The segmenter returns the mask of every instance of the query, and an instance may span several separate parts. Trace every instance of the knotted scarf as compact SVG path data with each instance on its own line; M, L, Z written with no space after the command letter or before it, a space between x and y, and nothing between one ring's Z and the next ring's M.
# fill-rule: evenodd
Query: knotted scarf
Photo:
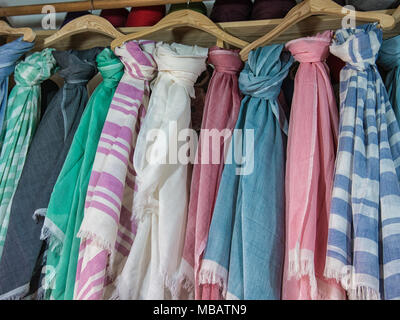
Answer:
M120 298L119 287L120 281L118 277L124 267L136 234L136 222L132 216L132 208L133 194L136 189L135 182L135 173L133 167L133 157L138 133L147 109L150 92L149 82L154 78L156 71L156 64L152 56L155 46L154 41L131 41L115 49L116 54L121 60L125 67L125 72L115 92L100 138L90 178L85 207L84 216L78 235L82 240L79 257L75 293L74 298L79 300Z
M286 47L300 64L296 74L294 95L291 110L288 140L285 189L286 187L286 249L285 268L283 284L283 298L291 300L340 299L345 298L345 293L332 279L328 281L323 275L325 263L326 249L328 234L328 223L337 144L339 116L334 94L329 75L329 69L325 61L329 54L329 47L333 36L330 30L312 37L302 38L287 43Z
M12 201L16 189L22 172L30 143L35 133L40 117L40 104L41 100L40 95L41 91L40 86L41 82L51 77L55 71L56 63L51 49L46 49L40 52L37 52L29 56L23 61L16 65L14 77L16 84L12 90L9 97L3 127L0 136L1 151L0 158L0 259L2 252L7 232Z
M239 78L239 88L245 96L242 102L238 120L235 128L239 134L234 133L231 145L233 155L238 154L230 164L226 163L222 176L211 224L206 250L199 277L205 280L202 284L208 285L207 292L203 289L203 299L280 299L284 252L284 188L286 137L288 126L284 113L278 102L282 82L288 74L293 58L286 52L282 52L283 45L274 45L256 49L251 52L247 63Z
M191 293L196 286L196 300L201 298L198 281L199 266L206 246L210 224L220 180L224 164L224 157L225 141L229 140L237 120L240 107L241 96L239 90L238 75L243 65L237 51L221 49L213 46L209 51L209 63L214 65L215 69L208 88L204 109L202 127L204 136L201 135L196 157L197 161L194 165L192 176L189 207L184 252L181 267L182 276L185 280L184 285ZM205 134L208 130L216 136Z
M137 174L137 184L138 188L134 195L134 214L138 221L138 228L136 238L131 250L126 267L120 277L127 280L121 282L123 299L177 299L179 294L179 287L176 279L183 252L189 194L188 165L179 160L178 153L181 147L186 151L182 141L177 139L178 134L185 134L190 125L190 98L194 96L194 85L198 77L206 68L206 61L208 49L177 44L168 44L160 42L156 47L154 54L154 58L157 63L159 72L155 82L149 104L149 109L140 131L134 156L134 168ZM130 285L123 289L125 283Z
M49 280L52 286L49 290L50 298L68 300L73 298L80 242L76 236L80 227L84 211L85 199L92 167L99 139L114 92L122 76L123 65L110 49L106 48L96 56L97 67L102 75L103 79L92 95L86 107L74 137L65 162L52 192L44 224L44 230L48 230L50 234L50 248L47 258L46 268L55 268L55 278Z
M9 43L5 44L0 47L0 132L2 131L2 127L6 110L8 94L8 78L14 71L17 62L23 54L29 51L33 48L34 44L29 42L23 41L23 37Z
M400 299L400 288L397 283L400 276L400 223L400 187L399 183L400 169L400 134L399 127L385 88L375 63L382 41L382 31L373 23L353 29L341 29L336 32L336 39L330 48L331 53L341 58L346 64L341 73L341 85L340 110L341 114L339 144L331 206L325 276L339 280L351 299Z

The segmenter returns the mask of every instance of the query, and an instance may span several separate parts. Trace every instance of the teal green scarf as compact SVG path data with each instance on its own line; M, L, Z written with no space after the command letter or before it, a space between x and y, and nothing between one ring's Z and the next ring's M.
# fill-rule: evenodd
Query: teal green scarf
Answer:
M12 90L9 97L5 116L0 137L0 146L1 150L0 159L0 257L2 253L7 231L12 201L25 161L28 149L40 119L40 83L51 77L56 69L56 62L52 54L52 49L46 49L41 52L34 53L18 64L15 69L14 77L16 84Z
M100 53L97 58L98 68L102 75L104 80L96 89L89 101L75 135L65 162L52 193L45 220L43 234L50 234L46 268L48 276L46 280L49 287L46 293L46 298L58 300L72 300L73 297L80 241L76 236L83 218L86 194L93 163L101 133L116 88L123 74L123 65L108 47Z

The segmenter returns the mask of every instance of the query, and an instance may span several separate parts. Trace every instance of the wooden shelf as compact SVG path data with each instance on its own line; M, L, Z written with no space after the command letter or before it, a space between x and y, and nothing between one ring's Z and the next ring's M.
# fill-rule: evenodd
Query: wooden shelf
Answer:
M55 3L51 3L17 6L13 6L0 8L0 17L17 16L24 15L41 14L44 5L51 5L55 8L56 12L71 12L104 9L112 9L128 7L132 7L149 6L182 3L186 3L188 0L91 0L87 1L78 1ZM203 0L191 0L191 2L200 2Z
M336 30L342 27L341 25L342 19L328 16L315 16L308 18L287 30L282 35L275 39L273 43L285 43L291 40L306 36L310 36L326 30ZM219 26L229 33L248 42L252 42L270 31L281 22L281 18L280 19L266 20L235 22L220 23ZM150 36L149 40L172 42L176 42L189 45L196 45L206 47L210 47L216 44L216 40L212 36L202 31L190 28L178 28L180 29L168 30ZM93 33L86 33L73 36L63 42L56 43L53 47L60 50L75 49L81 50L92 48L96 46L106 47L110 45L111 39L106 36ZM43 47L43 40L56 31L44 31L38 30L35 50L41 50ZM389 38L400 34L400 23L394 29L384 32L384 38ZM120 28L119 30L125 34L136 32L144 28ZM390 14L395 10L384 10L382 11ZM15 40L15 37L9 37L7 41ZM363 25L363 22L358 23Z

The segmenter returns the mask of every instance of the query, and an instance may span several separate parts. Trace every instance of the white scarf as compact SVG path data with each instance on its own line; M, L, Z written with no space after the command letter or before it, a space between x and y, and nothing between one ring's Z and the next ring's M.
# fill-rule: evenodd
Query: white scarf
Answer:
M134 208L133 212L138 221L138 226L136 238L128 258L127 266L121 275L121 298L128 299L177 299L179 294L177 274L182 256L185 235L187 211L189 195L188 170L188 165L177 163L168 163L169 155L177 156L176 151L172 150L167 143L170 137L169 126L171 122L176 121L178 134L182 129L188 129L190 125L191 100L194 96L194 85L199 75L206 70L206 63L208 49L177 44L158 43L154 54L159 70L150 99L148 112L139 133L134 159L134 168L137 174L138 191L134 194ZM146 156L156 151L166 153L167 164L155 164L149 161ZM147 141L148 133L155 129L161 130L167 138L166 142L160 134L155 139ZM123 278L136 285L131 285L123 290ZM178 142L178 149L184 142Z

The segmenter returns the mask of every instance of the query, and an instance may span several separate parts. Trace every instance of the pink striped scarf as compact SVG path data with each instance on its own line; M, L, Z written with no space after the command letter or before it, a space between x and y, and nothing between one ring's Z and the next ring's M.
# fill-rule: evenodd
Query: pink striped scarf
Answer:
M118 277L124 267L136 234L136 222L132 215L133 194L136 189L135 174L133 167L133 157L139 130L147 109L150 94L149 81L153 79L156 73L156 64L152 56L156 44L151 41L131 41L114 50L125 66L125 72L115 92L100 139L91 175L86 199L84 217L78 236L82 239L79 255L75 288L74 299L83 300L115 299L119 297L118 288L119 284Z
M344 299L344 293L334 281L327 280L323 275L327 245L328 229L328 223L338 135L338 111L329 75L329 70L325 61L328 56L332 34L331 30L313 37L303 38L289 42L286 47L300 64L295 80L295 88L292 106L289 130L286 175L286 248L285 267L283 283L283 299L309 300L314 299Z
M201 137L197 152L197 157L200 163L194 165L192 176L188 217L183 258L180 268L180 274L183 286L190 293L195 292L195 298L200 299L199 269L202 257L206 246L212 214L224 165L224 150L227 142L222 143L215 149L210 142L213 138L205 136ZM233 129L237 121L241 99L238 82L238 75L243 65L237 51L221 49L213 46L209 51L209 63L214 65L215 69L208 88L203 116L202 129L215 129L224 134L225 141L229 141ZM212 159L219 154L219 163L212 164ZM206 137L210 141L202 141Z

